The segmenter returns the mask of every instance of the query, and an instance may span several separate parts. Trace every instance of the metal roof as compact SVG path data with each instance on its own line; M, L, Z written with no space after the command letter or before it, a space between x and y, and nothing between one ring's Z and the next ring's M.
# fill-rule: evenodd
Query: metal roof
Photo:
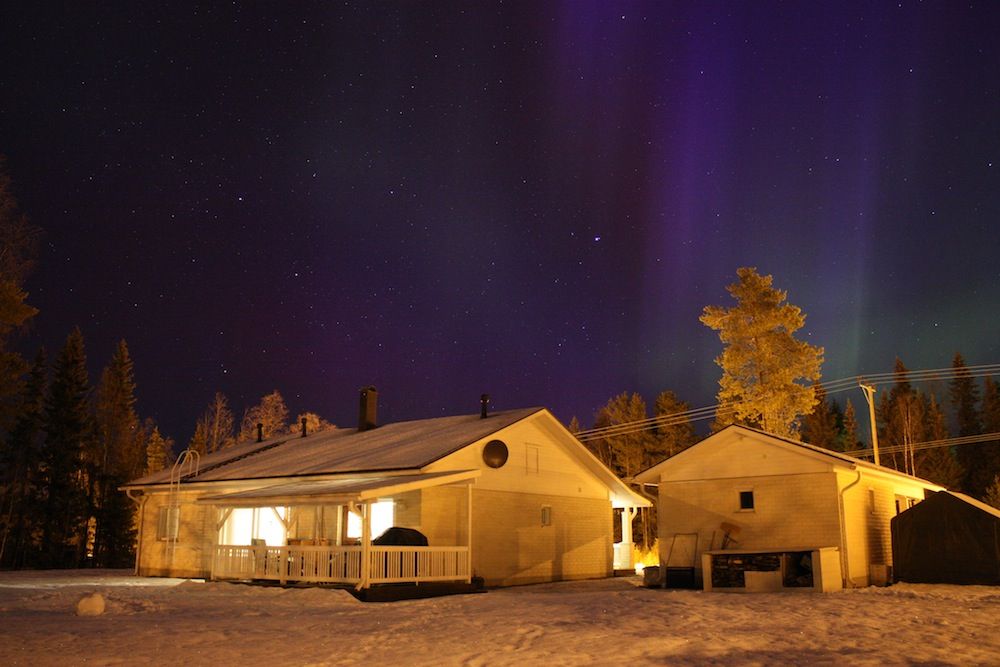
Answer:
M330 429L304 437L291 435L258 443L247 443L202 457L197 474L182 476L182 483L374 472L396 470L417 470L445 456L545 409L533 407L494 413L483 419L477 414L435 418L386 424L363 432L352 429ZM165 470L130 482L126 487L165 485L170 481L170 470Z
M331 480L306 480L276 485L245 491L202 497L197 501L202 504L235 507L253 507L267 505L345 504L349 502L360 502L423 488L470 481L482 473L478 470L460 470L432 473L424 473L367 477L354 477Z
M837 452L740 424L731 424L721 430L707 437L675 455L662 461L636 474L633 479L642 483L655 484L656 475L678 457L687 455L703 444L716 439L732 430L748 432L812 454L852 468L857 467L910 480L935 489L945 488L930 481L884 466L853 457L846 453Z

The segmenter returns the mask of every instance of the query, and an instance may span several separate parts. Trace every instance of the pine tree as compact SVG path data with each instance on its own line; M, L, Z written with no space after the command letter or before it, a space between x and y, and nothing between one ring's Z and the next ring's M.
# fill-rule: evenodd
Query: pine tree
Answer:
M82 562L86 545L88 512L87 495L89 480L84 465L84 453L95 435L89 403L90 391L83 337L78 327L68 337L56 360L45 405L44 422L45 438L42 457L43 471L42 486L47 490L43 499L42 546L41 564L50 567L76 567Z
M608 467L621 477L631 477L655 462L663 458L663 453L651 431L639 430L619 435L613 435L589 442L588 445ZM647 419L647 410L645 402L639 394L625 392L609 400L607 404L600 409L595 417L595 428L603 428Z
M44 404L47 376L47 362L44 350L39 350L24 389L16 422L9 436L4 440L0 449L0 486L3 490L0 500L0 567L18 568L33 565L38 546L33 535L42 522L38 506Z
M916 465L916 475L924 478L951 489L958 489L963 480L963 471L955 456L952 448L946 446L926 449L915 453ZM924 437L930 441L947 439L949 435L946 423L946 416L932 393L926 403L924 411L925 417Z
M144 474L149 475L162 471L171 466L174 461L173 450L173 441L168 438L164 438L160 433L158 427L152 426L146 441L146 462Z
M717 400L721 407L731 409L734 420L783 436L796 437L799 419L813 410L816 400L814 387L798 384L798 380L814 381L819 380L823 349L795 339L793 334L803 326L805 317L799 308L786 302L787 293L772 287L772 276L760 276L754 268L743 267L737 270L739 281L726 288L738 303L732 308L707 306L699 320L718 333L725 350L715 361L723 370Z
M858 434L858 424L854 407L852 402L848 398L843 415L842 429L840 435L840 450L846 452L856 451L861 449Z
M634 430L630 432L609 436L585 443L604 463L620 477L630 477L665 458L665 452L655 435L647 430ZM625 392L609 400L595 415L595 429L639 421L647 418L647 410L645 402L639 394ZM644 508L633 521L634 534L642 545L648 548L655 538L655 516L649 508Z
M96 392L95 419L97 437L90 458L90 473L94 481L91 502L96 522L94 557L97 565L112 567L126 565L132 560L134 537L134 505L119 488L127 482L140 476L143 472L145 453L139 419L135 410L135 393L134 370L126 342L122 340L118 345L110 363L104 370Z
M20 395L22 377L28 366L20 355L8 349L9 340L13 332L25 325L39 311L26 303L27 295L23 288L25 280L33 265L39 230L30 224L26 215L20 211L11 189L11 181L6 171L3 160L0 156L0 428L6 429L12 426L18 409L17 400Z
M577 417L573 416L570 421L566 429L571 433L575 435L579 433L582 429L579 421Z
M805 416L802 422L802 437L805 442L820 447L832 450L839 450L839 432L836 422L836 414L827 396L826 392L819 383L814 383L817 400L816 405L811 413Z
M993 480L986 490L986 492L983 499L985 503L995 508L1000 509L1000 475L993 478Z
M659 448L667 457L671 457L694 444L696 437L693 425L689 417L682 415L690 410L690 404L680 400L674 392L668 390L660 393L655 400L654 412L656 416L681 415L671 418L669 422L658 424L656 432L659 443ZM651 461L651 466L659 461Z
M197 419L194 433L187 447L189 450L197 452L203 456L208 452L209 428L205 415Z
M967 367L961 354L957 352L953 359L953 365L954 376L949 385L949 398L956 415L959 436L977 435L982 433L982 424L978 407L979 399L979 390L975 380Z
M979 408L979 390L976 380L972 376L960 353L956 353L953 360L954 377L949 384L949 399L954 410L959 437L983 434L983 425ZM962 485L963 490L970 495L982 497L993 476L990 463L992 445L988 442L960 445L957 451L959 461L966 473Z
M1000 386L990 377L984 378L982 401L982 427L984 433L1000 433ZM990 480L1000 475L1000 441L993 441L979 445L979 465L981 466L980 477Z
M251 441L257 439L257 424L263 424L263 437L266 439L287 433L288 410L280 393L276 390L262 398L260 403L247 410L241 423L240 436L240 441Z

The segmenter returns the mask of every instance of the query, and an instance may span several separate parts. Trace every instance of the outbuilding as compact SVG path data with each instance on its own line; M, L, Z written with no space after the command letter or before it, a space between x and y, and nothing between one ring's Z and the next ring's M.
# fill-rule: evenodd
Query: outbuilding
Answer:
M923 500L926 493L943 490L936 484L852 457L740 425L731 425L636 476L636 481L658 487L658 521L661 568L678 577L686 568L705 588L730 590L808 588L819 590L890 583L893 563L889 519Z
M942 491L932 494L924 501L901 513L891 520L895 580L908 582L1000 585L1000 510L961 493Z

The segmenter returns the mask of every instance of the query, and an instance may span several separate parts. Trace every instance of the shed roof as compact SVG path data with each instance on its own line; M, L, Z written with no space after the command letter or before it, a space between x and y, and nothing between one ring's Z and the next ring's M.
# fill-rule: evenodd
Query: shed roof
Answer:
M290 435L257 443L243 443L232 448L202 457L198 472L182 476L183 482L231 481L252 479L375 472L397 470L417 470L457 450L539 412L545 408L534 407L493 413L483 419L479 414L443 417L386 424L360 433L355 429L329 429L304 437ZM171 471L165 470L130 482L125 488L169 484Z
M738 424L732 424L672 457L664 460L635 475L635 481L647 484L656 484L661 472L675 461L697 455L698 448L735 431L754 437L763 442L767 442L811 457L818 457L834 465L853 468L862 468L878 473L907 479L937 490L944 488L927 480L907 474L891 468L879 465L853 457L848 454L837 452L806 443Z
M965 494L948 490L940 492L953 497L977 509L1000 520L1000 509L991 506L979 500ZM915 507L909 509L915 509Z

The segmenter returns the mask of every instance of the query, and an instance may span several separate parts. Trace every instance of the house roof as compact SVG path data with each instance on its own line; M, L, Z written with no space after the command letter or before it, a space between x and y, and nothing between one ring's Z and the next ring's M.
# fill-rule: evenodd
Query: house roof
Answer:
M694 455L697 449L703 445L716 440L735 431L755 437L759 440L787 448L807 456L818 457L832 464L852 468L861 468L882 474L886 474L911 480L937 490L944 489L941 486L924 479L906 474L895 469L879 465L853 457L845 453L837 452L773 434L757 429L737 424L732 424L681 452L635 475L634 479L640 483L655 484L659 479L661 472L675 461Z
M349 502L358 502L429 487L470 481L482 474L477 469L441 472L342 478L331 480L302 480L250 490L202 497L197 502L204 504L234 507L254 507L263 505L345 504Z
M418 470L451 453L545 409L533 407L493 413L484 419L478 414L435 418L386 424L363 432L352 429L329 429L304 437L291 435L256 443L246 443L202 457L197 472L180 476L184 483L222 481L411 470ZM130 482L125 488L170 484L171 470L165 470Z

